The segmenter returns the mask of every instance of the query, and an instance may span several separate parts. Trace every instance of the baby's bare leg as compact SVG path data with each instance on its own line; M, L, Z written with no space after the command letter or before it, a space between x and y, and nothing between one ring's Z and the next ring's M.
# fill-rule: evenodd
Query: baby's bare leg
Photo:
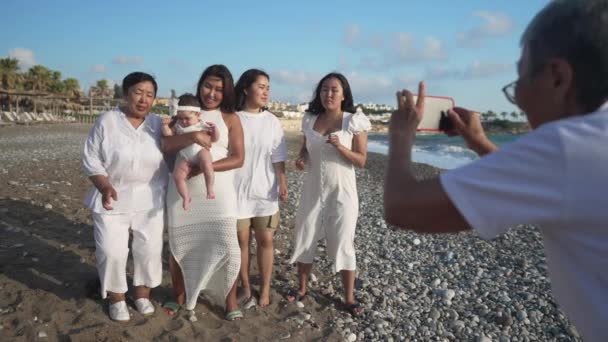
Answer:
M209 150L203 148L198 154L199 166L203 173L207 189L207 199L215 199L214 184L214 172L212 162L212 157Z
M178 163L175 167L174 173L173 174L176 185L177 190L179 194L183 200L183 210L189 210L191 199L188 188L186 182L188 175L192 169L186 160L182 159Z

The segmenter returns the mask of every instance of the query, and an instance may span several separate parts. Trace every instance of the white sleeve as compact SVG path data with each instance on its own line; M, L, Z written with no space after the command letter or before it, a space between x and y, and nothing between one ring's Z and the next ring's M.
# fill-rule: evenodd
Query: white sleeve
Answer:
M283 129L278 119L273 118L274 125L273 144L271 159L272 163L284 162L288 159L288 155L287 146L285 138Z
M545 129L541 128L525 136L499 150L463 167L443 173L440 177L441 184L450 199L472 228L483 238L488 239L493 238L507 231L509 227L513 227L519 224L532 224L541 225L559 222L565 217L566 199L566 163L562 143L557 131L551 128Z
M102 148L102 144L104 137L104 128L101 123L106 116L101 116L95 123L89 134L84 146L84 151L82 161L83 168L86 176L88 177L96 175L108 176L107 171L103 165Z
M356 113L351 116L351 119L348 125L348 131L355 135L356 135L362 132L368 132L371 128L371 123L365 114L361 113Z
M301 132L305 132L306 130L310 128L310 121L313 119L312 114L305 112L301 123Z

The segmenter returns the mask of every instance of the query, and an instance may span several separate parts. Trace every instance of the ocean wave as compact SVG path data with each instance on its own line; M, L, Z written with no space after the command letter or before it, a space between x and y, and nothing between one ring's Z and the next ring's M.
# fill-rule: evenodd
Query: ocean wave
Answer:
M415 145L413 148L412 158L414 162L423 163L444 169L450 169L462 166L478 158L475 153L465 147L454 145L426 145ZM375 140L368 143L368 151L388 155L388 142Z

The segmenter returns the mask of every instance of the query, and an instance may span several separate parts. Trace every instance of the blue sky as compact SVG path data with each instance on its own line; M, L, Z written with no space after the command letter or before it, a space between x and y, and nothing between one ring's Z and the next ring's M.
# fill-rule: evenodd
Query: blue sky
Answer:
M345 74L351 83L356 102L373 102L394 105L394 91L403 88L414 88L418 80L426 80L428 94L453 97L458 105L480 110L511 111L516 109L505 100L499 88L516 78L515 63L520 55L519 39L527 23L549 0L483 1L479 0L455 1L315 1L185 1L66 1L3 0L3 18L0 22L0 55L19 58L23 70L36 63L62 72L63 77L76 77L84 89L101 78L119 83L131 71L140 70L152 73L159 83L159 96L168 96L171 88L178 93L193 92L199 76L206 66L221 62L229 67L236 81L242 72L253 67L262 68L271 75L272 99L293 102L309 102L316 83L326 73L336 70Z

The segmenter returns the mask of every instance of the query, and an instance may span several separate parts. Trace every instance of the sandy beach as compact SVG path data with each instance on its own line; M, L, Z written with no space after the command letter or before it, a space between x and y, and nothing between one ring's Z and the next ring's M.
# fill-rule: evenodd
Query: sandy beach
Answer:
M353 318L341 309L341 287L339 277L332 274L321 243L313 272L316 278L301 306L284 301L283 294L296 284L295 266L287 264L294 221L301 183L301 173L294 170L293 164L299 145L299 120L285 120L289 149L289 200L281 206L282 225L275 238L275 264L270 307L263 309L254 307L244 311L245 319L239 322L224 321L222 308L208 305L202 298L196 308L198 322L189 322L183 310L175 318L167 315L159 308L171 295L167 263L168 247L165 236L163 284L151 292L157 311L152 317L143 317L131 305L131 322L113 323L107 316L107 305L95 290L96 276L93 233L89 210L83 207L83 198L90 185L79 166L82 147L90 126L83 124L64 124L0 127L0 309L0 341L7 341L312 341L376 340L381 341L580 341L575 329L556 306L551 293L540 235L533 227L524 227L487 243L470 233L444 236L427 236L389 229L382 217L382 192L386 157L369 153L367 167L357 171L360 211L356 240L359 273L356 294L366 310L362 318ZM419 164L414 167L418 177L428 177L440 173L436 168ZM253 287L258 290L257 268L252 261Z

